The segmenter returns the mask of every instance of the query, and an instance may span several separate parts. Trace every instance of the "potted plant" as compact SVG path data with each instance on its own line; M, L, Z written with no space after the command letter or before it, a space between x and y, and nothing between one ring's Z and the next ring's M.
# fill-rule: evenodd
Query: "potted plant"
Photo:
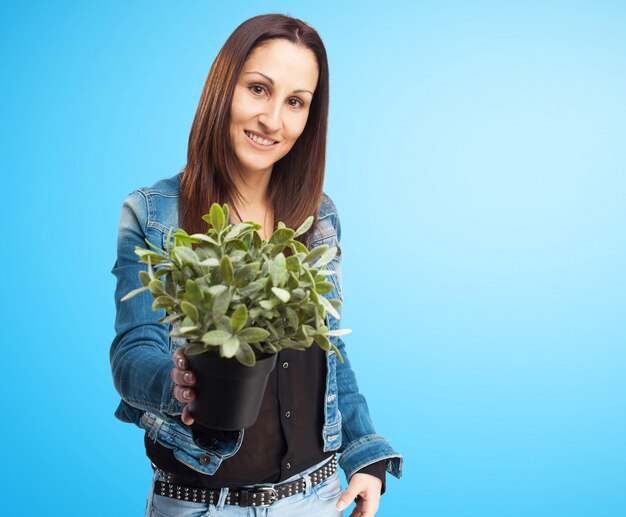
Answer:
M195 389L198 397L189 405L196 421L213 429L232 430L248 428L256 421L267 381L276 361L276 354L286 348L304 350L315 343L324 350L334 350L342 362L341 354L328 338L349 333L350 329L330 330L325 323L327 312L339 319L337 309L342 301L323 297L335 287L326 278L336 272L324 268L335 256L338 248L321 245L310 250L296 238L308 231L314 221L311 215L297 230L289 229L281 221L269 239L263 240L257 232L263 226L250 221L233 225L229 223L229 206L214 203L203 218L210 226L205 234L188 234L181 228L169 231L165 251L146 240L150 248L134 247L140 262L148 264L147 271L140 271L139 276L142 286L123 296L122 302L148 289L154 298L152 310L165 309L167 314L157 322L174 324L169 336L185 338L184 351L197 378Z

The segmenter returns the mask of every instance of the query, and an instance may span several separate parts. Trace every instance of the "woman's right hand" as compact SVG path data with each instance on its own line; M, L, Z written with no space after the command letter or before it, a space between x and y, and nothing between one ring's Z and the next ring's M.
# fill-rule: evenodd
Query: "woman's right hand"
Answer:
M178 349L171 355L175 366L171 371L171 377L175 384L174 393L174 397L179 401L184 404L182 411L181 418L184 424L190 425L194 422L194 418L191 413L187 404L195 399L195 394L193 387L196 381L196 377L193 371L189 369L189 364L185 355L182 349Z

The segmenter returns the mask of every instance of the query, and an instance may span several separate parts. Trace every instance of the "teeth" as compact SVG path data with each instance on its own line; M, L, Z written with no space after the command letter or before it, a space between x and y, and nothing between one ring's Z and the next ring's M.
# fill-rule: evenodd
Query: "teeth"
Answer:
M253 140L253 141L262 145L271 145L275 143L275 141L270 140L261 138L253 134L246 131L247 136Z

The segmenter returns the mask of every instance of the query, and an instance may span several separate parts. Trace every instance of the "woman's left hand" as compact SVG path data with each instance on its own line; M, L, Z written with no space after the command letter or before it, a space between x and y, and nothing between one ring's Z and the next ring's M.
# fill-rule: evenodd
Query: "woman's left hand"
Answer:
M346 490L339 499L336 506L339 511L348 507L352 501L358 497L355 508L349 517L374 517L379 507L379 501L381 493L382 483L380 479L372 475L363 473L356 473L351 478L348 486Z

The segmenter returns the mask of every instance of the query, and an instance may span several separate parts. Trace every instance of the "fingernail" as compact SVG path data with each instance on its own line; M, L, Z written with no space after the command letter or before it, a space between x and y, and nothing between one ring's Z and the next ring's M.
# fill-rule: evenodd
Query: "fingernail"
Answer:
M345 509L346 505L343 501L339 501L336 506L336 509L339 511L341 511Z
M185 399L189 399L190 397L190 393L189 389L185 389L183 392L183 396Z
M179 368L183 368L184 366L184 360L181 358L179 358L178 361L178 366Z
M184 378L185 382L190 383L193 381L192 374L188 372L184 374Z

